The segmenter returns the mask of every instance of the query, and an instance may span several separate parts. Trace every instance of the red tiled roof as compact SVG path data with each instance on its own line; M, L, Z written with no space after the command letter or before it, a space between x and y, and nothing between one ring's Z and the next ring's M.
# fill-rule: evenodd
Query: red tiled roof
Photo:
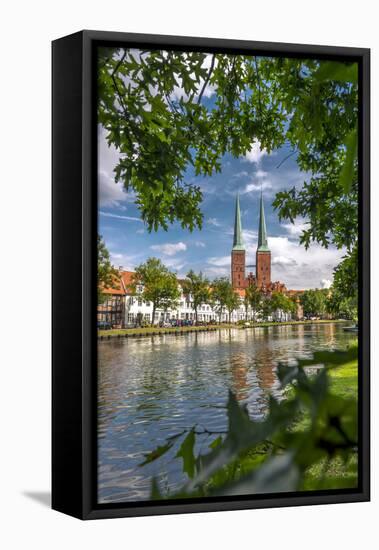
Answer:
M125 291L119 279L118 283L116 279L113 287L104 288L101 292L104 294L117 295L125 295Z
M129 286L132 282L132 277L135 272L129 271L121 271L120 274L120 278L115 277L113 286L102 290L103 294L118 295L123 295L128 294Z
M245 289L237 288L239 289L235 289L235 292L242 298L246 297L245 296Z
M124 286L127 292L129 285L131 285L133 282L133 276L135 272L129 271L122 271L121 274L121 279Z

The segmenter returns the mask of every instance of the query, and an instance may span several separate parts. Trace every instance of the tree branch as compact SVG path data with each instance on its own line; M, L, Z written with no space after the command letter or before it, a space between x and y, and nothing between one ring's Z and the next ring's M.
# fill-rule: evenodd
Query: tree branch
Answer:
M201 100L207 85L208 85L209 81L213 71L215 63L216 54L213 54L211 64L206 80L205 80L199 95L198 97L197 104L200 104Z
M292 156L298 152L298 150L296 149L290 153L283 159L282 160L276 167L277 169L281 167L283 163L287 160Z

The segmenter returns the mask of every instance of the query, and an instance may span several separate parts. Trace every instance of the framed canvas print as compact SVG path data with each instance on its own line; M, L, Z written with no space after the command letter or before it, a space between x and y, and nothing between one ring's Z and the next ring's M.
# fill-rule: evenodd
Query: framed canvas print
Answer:
M53 508L83 519L360 501L369 500L369 51L365 49L85 31L54 41L53 47Z

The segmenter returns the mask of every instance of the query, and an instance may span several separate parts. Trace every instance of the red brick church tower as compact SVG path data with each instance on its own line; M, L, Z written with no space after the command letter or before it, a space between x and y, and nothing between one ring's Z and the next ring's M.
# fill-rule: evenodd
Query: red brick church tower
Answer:
M240 209L239 200L239 195L237 194L235 210L234 236L232 252L231 253L231 273L232 285L234 289L239 289L246 288L247 282L245 277L246 261L246 254L242 238L242 230Z
M246 278L246 253L242 237L242 229L239 198L237 193L235 211L234 233L233 246L231 254L231 278L233 289L240 290L246 289L251 284L265 291L279 290L285 286L280 283L271 283L271 253L268 246L263 199L263 195L261 193L260 204L259 229L258 236L258 244L256 252L256 273L255 277L251 272Z
M271 285L271 253L268 247L265 217L262 192L261 194L260 205L259 234L258 232L258 245L256 253L256 283L259 288L265 287L266 288Z

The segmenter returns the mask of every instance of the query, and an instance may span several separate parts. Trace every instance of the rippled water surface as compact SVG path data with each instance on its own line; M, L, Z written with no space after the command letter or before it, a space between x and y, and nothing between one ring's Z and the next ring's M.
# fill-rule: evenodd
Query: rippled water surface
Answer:
M166 335L99 342L98 395L99 402L98 413L99 436L98 443L98 500L103 503L141 500L149 498L151 476L157 476L163 490L171 491L185 480L181 472L181 460L174 458L181 440L164 456L144 467L139 467L146 453L163 444L169 436L196 425L198 430L221 431L226 428L225 406L229 387L239 400L247 403L250 415L258 418L265 414L269 393L281 397L275 368L278 361L290 362L317 349L329 349L346 346L354 336L343 331L341 325L332 323L320 325L300 325L240 330L235 329L180 335ZM197 448L206 448L215 436L204 434L197 438Z

